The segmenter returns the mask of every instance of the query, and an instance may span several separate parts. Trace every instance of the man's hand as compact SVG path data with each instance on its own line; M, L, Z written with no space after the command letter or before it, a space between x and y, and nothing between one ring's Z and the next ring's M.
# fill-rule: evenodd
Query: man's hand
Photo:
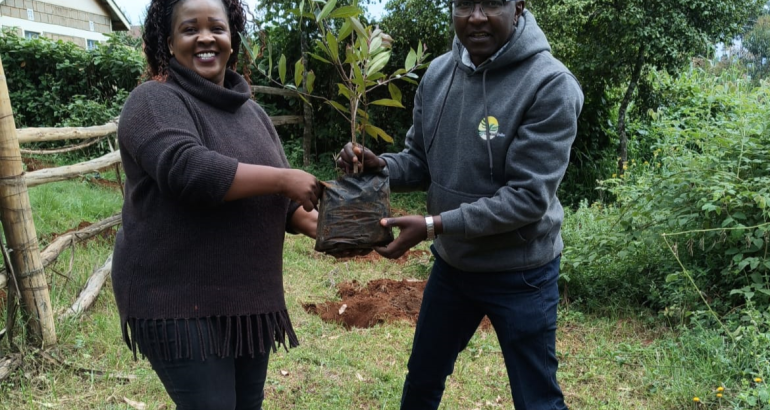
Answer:
M381 225L385 227L398 227L400 230L400 234L395 240L385 247L375 247L374 250L384 257L391 259L396 259L402 256L410 249L427 238L427 230L424 216L405 216L396 218L385 218L380 221Z
M354 172L355 166L362 164L364 172L377 172L386 166L385 161L366 148L363 148L360 144L347 143L340 152L337 162L337 167L343 170L348 174Z

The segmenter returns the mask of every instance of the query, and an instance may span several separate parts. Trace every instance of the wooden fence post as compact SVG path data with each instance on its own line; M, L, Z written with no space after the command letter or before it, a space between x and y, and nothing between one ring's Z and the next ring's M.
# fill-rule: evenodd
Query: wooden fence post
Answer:
M29 334L33 342L48 347L56 344L55 324L48 287L40 254L24 173L20 150L5 73L0 59L0 217L9 250L10 262L14 269L15 276L9 279L16 282L20 291L21 304L24 312Z

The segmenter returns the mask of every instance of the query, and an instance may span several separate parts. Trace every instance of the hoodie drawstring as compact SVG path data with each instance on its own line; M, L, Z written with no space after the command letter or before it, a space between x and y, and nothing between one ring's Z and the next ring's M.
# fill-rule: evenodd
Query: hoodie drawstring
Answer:
M486 76L488 71L484 70L482 77L483 102L484 106L484 113L485 117L484 121L486 125L485 128L487 149L488 153L490 173L490 181L494 183L493 163L493 159L491 147L491 138L490 127L491 129L490 119L488 111L487 97L486 90Z
M443 114L447 99L452 87L456 72L458 67L456 62L450 78L450 82L442 102L436 124L426 151L426 156L428 152L429 153L435 140L436 134L440 124Z

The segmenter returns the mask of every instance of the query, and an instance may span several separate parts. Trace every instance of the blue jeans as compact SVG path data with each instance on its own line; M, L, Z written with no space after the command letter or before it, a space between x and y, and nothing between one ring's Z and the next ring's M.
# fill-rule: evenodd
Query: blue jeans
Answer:
M426 286L416 328L401 404L401 410L417 410L438 409L443 393L446 379L453 371L458 354L465 348L485 315L489 317L498 337L508 374L515 410L566 410L562 392L556 380L558 363L555 351L555 341L559 296L557 282L559 274L560 256L541 267L528 270L487 273L467 272L452 268L433 251L436 259Z
M189 326L178 332L174 329L175 321L168 320L165 327L152 322L139 322L138 326L147 331L151 341L163 345L158 349L154 346L144 346L140 343L139 348L149 361L178 410L261 410L264 397L264 386L267 374L269 355L269 338L265 337L266 352L262 354L256 351L253 359L250 354L236 358L231 356L222 358L216 355L207 355L204 360L199 353L202 347L208 352L210 340L206 327ZM166 347L161 340L167 340L170 357L164 357L157 352L163 352ZM177 348L182 355L192 352L190 358L176 358ZM158 337L165 328L167 339L163 339Z

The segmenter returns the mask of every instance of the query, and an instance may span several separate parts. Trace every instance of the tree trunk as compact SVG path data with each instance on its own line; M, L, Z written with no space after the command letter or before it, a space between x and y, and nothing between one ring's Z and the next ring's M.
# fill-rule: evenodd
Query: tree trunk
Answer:
M303 139L302 145L303 149L303 166L308 167L311 163L311 154L313 143L313 127L312 108L309 103L305 102L303 104L303 116L304 120ZM300 32L301 42L301 53L304 67L309 67L309 62L307 57L308 49L307 38L304 32ZM307 89L307 70L303 70L303 86L306 91Z
M619 146L617 151L618 159L618 175L622 175L627 165L627 159L628 155L627 151L628 139L625 126L625 121L627 110L639 81L644 63L645 47L642 45L639 50L636 63L632 75L630 83L619 108L618 120Z
M10 252L10 260L15 276L10 279L19 287L22 306L28 328L28 333L33 343L48 347L56 344L55 324L48 287L39 250L36 231L33 220L13 114L4 70L0 60L0 160L0 215L0 219Z

